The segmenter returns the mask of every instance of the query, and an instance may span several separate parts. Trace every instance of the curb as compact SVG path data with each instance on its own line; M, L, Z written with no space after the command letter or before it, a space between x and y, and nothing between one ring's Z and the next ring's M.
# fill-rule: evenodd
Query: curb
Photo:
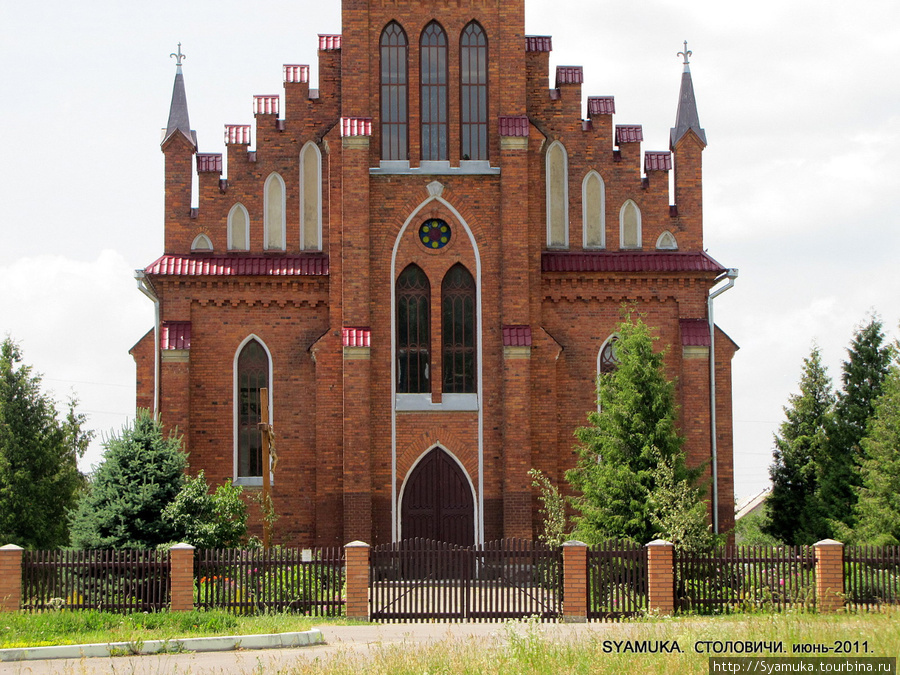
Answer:
M219 636L162 640L150 640L143 642L122 642L99 644L66 645L26 648L16 648L0 649L0 662L51 659L79 659L85 657L97 657L126 656L165 653L229 651L239 649L254 649L293 648L324 644L324 639L320 629L314 628L308 631L271 634L264 634L237 636Z

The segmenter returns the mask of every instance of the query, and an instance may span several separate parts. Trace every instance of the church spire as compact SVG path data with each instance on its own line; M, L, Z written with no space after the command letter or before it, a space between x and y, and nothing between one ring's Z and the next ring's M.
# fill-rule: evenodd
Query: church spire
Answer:
M176 73L167 126L162 144L165 145L175 132L181 132L196 149L196 139L195 134L190 128L184 81L182 70L182 60L187 57L181 53L181 43L178 43L178 52L169 55L176 58Z
M689 63L689 58L693 53L687 49L687 41L684 41L684 52L678 52L678 56L684 56L684 66L675 127L670 130L670 147L674 149L676 145L689 130L694 132L704 147L707 143L705 132L700 126Z

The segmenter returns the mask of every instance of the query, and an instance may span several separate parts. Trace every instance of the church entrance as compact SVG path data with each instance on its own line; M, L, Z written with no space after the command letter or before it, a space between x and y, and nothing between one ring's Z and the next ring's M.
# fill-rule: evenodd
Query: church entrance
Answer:
M465 546L474 545L474 499L469 481L457 462L441 448L435 448L426 455L413 470L408 479L403 493L401 509L401 535L404 540L418 537Z

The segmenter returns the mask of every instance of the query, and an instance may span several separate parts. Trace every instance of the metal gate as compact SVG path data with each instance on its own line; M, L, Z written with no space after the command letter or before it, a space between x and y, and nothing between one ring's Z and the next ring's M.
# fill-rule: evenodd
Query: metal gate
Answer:
M646 612L648 607L647 551L646 547L627 542L609 541L590 548L587 554L588 576L588 619L613 620L636 616Z
M412 539L373 547L370 559L370 616L373 621L495 621L535 616L543 620L558 619L562 610L562 558L560 549L525 540L507 539L476 546L465 547L422 539Z

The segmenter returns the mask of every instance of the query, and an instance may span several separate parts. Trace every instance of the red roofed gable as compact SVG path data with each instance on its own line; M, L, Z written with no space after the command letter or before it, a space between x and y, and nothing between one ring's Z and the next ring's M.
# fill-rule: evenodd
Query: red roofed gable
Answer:
M710 347L711 343L709 325L707 321L702 319L683 319L679 321L681 332L681 340L683 346L689 346Z
M187 321L163 321L160 327L160 349L165 350L189 350L191 341L191 322Z
M145 269L145 274L168 276L328 276L328 256L324 254L312 254L301 256L287 256L269 257L265 256L189 255L164 255Z
M507 325L502 327L503 347L528 347L532 346L532 336L531 327L527 325Z

